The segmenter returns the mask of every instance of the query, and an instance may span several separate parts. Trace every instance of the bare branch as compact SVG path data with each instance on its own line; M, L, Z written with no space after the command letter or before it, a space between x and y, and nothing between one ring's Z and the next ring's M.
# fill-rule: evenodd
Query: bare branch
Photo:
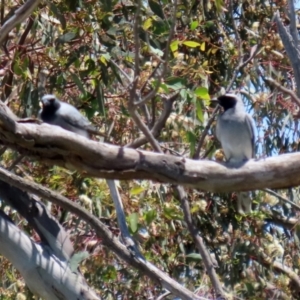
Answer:
M26 155L46 162L81 171L86 175L110 179L149 179L157 181L178 184L210 191L217 192L243 191L268 188L285 188L300 185L300 153L285 154L256 161L251 159L241 166L236 166L229 164L222 164L207 160L199 161L146 151L137 150L107 144L90 140L56 126L45 124L15 123L15 128L12 132L0 126L1 138L1 143ZM3 113L0 109L0 121Z
M155 138L159 136L160 132L164 127L167 120L172 111L172 106L177 97L179 93L175 93L175 94L171 96L168 100L164 100L164 108L159 118L154 125L151 131L152 134ZM133 148L137 148L148 142L145 136L143 136L130 143L125 146L128 147Z
M68 267L68 262L59 261L50 248L33 242L27 235L14 225L12 221L0 210L0 253L10 260L23 276L26 283L32 292L44 299L58 299L58 294L60 299L80 299L84 300L91 299L99 299L95 292L89 288L81 274L73 271Z
M0 30L0 45L1 45L9 32L18 24L25 20L33 11L41 1L42 0L27 0L22 6L15 11L13 16L6 21L3 25Z
M270 257L266 254L265 254L263 249L252 243L250 246L247 246L250 250L252 254L251 258L255 260L259 263L267 266L272 269L276 270L288 276L292 281L295 285L298 291L300 290L300 280L298 275L290 268L285 265L281 262L275 261Z
M285 93L290 96L292 101L300 107L300 100L295 93L287 88L283 87L283 86L271 78L265 78L266 81L277 88L282 92Z
M43 203L35 200L32 196L25 192L0 180L0 191L1 199L11 206L21 214L39 235L44 244L48 245L59 259L65 261L70 259L74 251L72 243L68 235L64 229L56 219L52 217L51 213L47 209Z
M293 69L296 83L297 87L297 95L300 99L300 53L295 44L292 37L282 23L282 22L279 16L279 12L277 12L274 17L274 19L277 25L279 34L282 41L284 45L286 52L288 56Z
M205 139L211 126L214 121L216 116L219 112L220 110L220 106L218 105L214 110L203 131L199 139L197 147L195 153L193 157L193 159L199 159L201 149L203 145Z
M288 0L288 13L290 20L290 25L289 23L290 30L291 36L292 34L293 41L295 45L296 48L300 47L299 46L299 37L296 20L296 15L295 11L294 0Z
M236 79L238 75L243 69L255 56L260 48L258 45L256 45L252 47L250 55L244 62L242 56L241 60L238 65L235 69L233 73L233 75L226 89L226 92L228 92L230 91L232 87L234 82Z
M243 59L243 52L242 43L239 32L238 31L234 17L233 4L233 0L230 0L229 3L229 8L231 16L232 25L234 30L234 37L236 41L237 39L238 49L238 53L239 57L238 61L241 63ZM231 88L230 86L229 90Z
M296 209L300 210L300 206L296 204L288 199L287 199L279 194L269 189L265 189L263 190L270 194L274 196L287 203L288 203L295 208L298 208Z
M194 240L198 250L202 258L209 277L216 293L217 297L223 297L225 300L225 295L220 282L214 268L214 265L211 259L210 255L205 246L202 239L198 233L198 229L195 225L193 221L191 216L189 203L186 194L182 186L177 186L176 190L177 190L181 203L187 225L190 232Z
M134 79L130 89L130 97L129 101L134 102L136 97L135 98L136 95L137 85L139 81L140 69L140 40L139 36L140 30L140 9L141 5L142 5L140 0L136 0L136 9L134 25L134 33L135 53L135 60Z
M128 76L129 75L125 73L127 72L123 72L125 71L119 67L119 66L114 60L110 59L110 61L122 74L128 81L129 85L130 84L132 83L132 79Z
M145 137L152 147L156 152L162 152L159 144L152 134L149 128L145 125L140 116L136 110L135 106L129 105L129 111L133 120L134 120L139 129L142 131L145 136Z

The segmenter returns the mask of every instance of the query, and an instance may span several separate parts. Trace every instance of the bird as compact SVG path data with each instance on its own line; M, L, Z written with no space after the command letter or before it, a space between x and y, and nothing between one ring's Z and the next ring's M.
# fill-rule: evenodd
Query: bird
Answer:
M59 126L67 130L88 138L90 138L90 133L96 134L100 134L94 126L90 123L88 119L81 114L75 107L65 102L60 101L55 95L51 94L45 94L41 99L41 103L42 107L38 114L39 119L46 123Z
M221 144L227 161L231 163L243 163L255 156L255 146L254 142L255 138L255 124L253 118L247 113L246 113L244 105L240 97L235 94L228 93L217 98L219 105L223 107L224 112L219 115L216 126L216 136ZM239 192L237 195L238 212L242 214L251 212L251 202L250 192Z

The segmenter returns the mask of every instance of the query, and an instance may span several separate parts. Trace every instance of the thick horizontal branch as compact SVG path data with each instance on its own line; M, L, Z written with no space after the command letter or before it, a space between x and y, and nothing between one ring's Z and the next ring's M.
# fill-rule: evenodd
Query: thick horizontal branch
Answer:
M2 144L17 150L21 153L49 163L80 171L87 176L93 176L101 178L126 180L137 179L148 179L166 183L181 184L189 187L216 192L221 192L249 190L268 188L285 188L300 185L300 153L287 154L259 160L252 160L239 167L234 167L207 160L193 160L167 155L115 146L90 140L52 125L17 122L10 120L10 122L15 122L14 126L5 126L4 121L0 130L0 140Z

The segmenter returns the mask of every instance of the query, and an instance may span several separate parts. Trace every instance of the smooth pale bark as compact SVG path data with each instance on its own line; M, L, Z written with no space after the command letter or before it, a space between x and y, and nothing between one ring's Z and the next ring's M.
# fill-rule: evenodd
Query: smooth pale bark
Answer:
M9 124L0 128L2 144L17 150L21 153L49 163L80 171L87 176L94 176L99 178L128 180L135 179L148 179L168 183L173 183L214 192L223 192L249 190L268 188L285 188L300 185L300 153L286 154L259 160L250 160L240 167L235 167L206 160L194 160L167 155L115 146L100 142L92 141L56 126L45 124L22 123L16 122L9 118Z
M94 176L99 178L128 180L135 179L148 179L168 183L172 183L214 192L222 192L251 190L269 188L288 188L300 184L300 153L286 154L259 160L251 160L240 166L232 166L206 160L194 160L146 151L137 150L108 144L90 140L56 126L45 124L36 124L34 120L16 120L11 117L12 113L5 104L0 103L0 124L1 144L16 150L25 155L30 156L42 161L77 170L88 176Z
M32 292L47 300L59 300L64 299L73 300L100 299L87 285L81 275L71 271L66 262L62 262L55 256L50 248L33 242L30 238L11 222L9 218L2 212L0 214L0 253L6 257L19 271L22 275L26 283Z
M2 26L0 30L0 44L2 44L8 33L18 24L25 20L33 11L38 5L41 1L42 0L28 0L14 12L14 13Z
M2 201L11 206L21 214L34 229L38 234L42 242L50 247L54 254L62 261L68 261L74 252L73 246L68 234L63 227L51 214L43 203L34 199L34 196L27 193L5 182L0 180L0 197Z

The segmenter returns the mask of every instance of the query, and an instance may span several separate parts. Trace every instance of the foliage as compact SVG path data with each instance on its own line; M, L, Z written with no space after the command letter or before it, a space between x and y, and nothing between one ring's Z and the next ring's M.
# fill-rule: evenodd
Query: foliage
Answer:
M171 19L175 4L168 0L152 0L140 2L140 8L130 1L65 1L57 0L41 4L32 16L9 34L1 52L0 74L2 78L1 97L21 117L37 116L39 96L42 92L55 93L59 98L76 106L103 132L110 132L107 142L124 146L142 135L128 112L129 87L126 77L133 78L136 71L136 50L140 69L138 87L144 96L152 89L158 88L157 95L146 103L147 110L139 109L145 123L150 126L162 113L164 96L179 92L171 114L158 139L165 152L177 156L193 157L202 134L214 110L209 100L228 88L242 92L248 110L254 117L257 127L257 158L298 151L299 132L297 116L298 107L281 91L270 86L264 79L269 76L294 91L293 74L272 18L277 9L287 25L289 21L284 8L286 1L257 1L253 0L233 1L179 1L175 20ZM265 282L292 298L300 297L287 273L272 268L272 263L263 263L253 249L259 248L273 260L279 259L297 274L299 267L299 232L297 223L291 224L287 218L298 218L298 209L261 191L254 192L256 210L252 214L244 216L238 214L235 207L235 194L213 194L189 189L188 194L192 215L206 245L216 261L219 278L232 298L253 299L267 299L273 295ZM119 187L130 231L138 240L144 256L172 277L199 295L212 300L212 286L185 221L178 199L170 186L141 180L132 182L120 182ZM130 268L102 244L93 231L75 216L52 204L51 211L70 232L76 249L85 259L84 251L89 251L89 257L81 263L80 268L91 286L105 299L148 299L164 293L164 289L136 270ZM57 191L74 201L78 201L101 219L115 235L119 234L115 211L105 182L99 179L87 178L75 172L54 166L50 167L25 157L14 169L16 173ZM7 289L13 298L25 288L11 283L20 281L13 268L2 267L0 289ZM220 146L215 139L212 125L200 149L200 158L214 159L215 150ZM7 151L2 157L2 165L9 168L17 158L15 152ZM277 192L297 203L299 188ZM167 68L161 83L151 75L157 67L160 71L166 58ZM140 48L135 47L134 22L140 22L139 34ZM171 25L175 21L175 33L170 42L169 57L165 57ZM16 5L15 1L6 1L4 10L7 17ZM255 53L254 58L237 72L238 65ZM149 143L140 148L150 150ZM40 74L45 74L46 80L44 84ZM138 8L140 12L136 21L135 13ZM15 221L19 218L9 211ZM9 265L2 257L2 265ZM145 112L150 111L150 120Z

